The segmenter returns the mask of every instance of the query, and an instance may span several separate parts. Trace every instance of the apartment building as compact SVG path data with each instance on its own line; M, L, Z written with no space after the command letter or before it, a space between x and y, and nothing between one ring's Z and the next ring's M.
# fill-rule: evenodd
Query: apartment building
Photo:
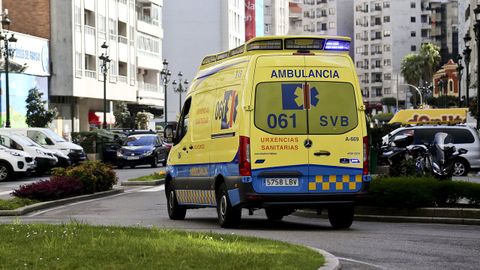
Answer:
M64 120L63 129L70 131L84 131L102 125L104 105L102 62L99 58L102 54L108 55L111 61L108 65L106 88L106 98L108 102L107 115L107 124L114 124L112 105L114 101L124 101L132 105L143 105L139 107L132 106L130 111L156 109L153 113L162 114L163 91L159 86L159 74L161 67L161 42L163 35L160 15L162 4L162 0L112 0L108 1L80 0L67 1L61 0L51 0L51 44L52 74L50 84L50 98L51 106L55 106ZM101 48L104 43L109 49Z
M431 42L440 47L441 63L446 64L450 59L454 59L457 57L459 50L458 48L459 44L459 0L423 0L421 3L421 16L422 28L421 33L423 42Z
M400 74L400 70L401 62L404 56L410 53L417 53L423 40L421 36L422 23L420 19L421 11L421 4L420 0L403 1L383 0L357 0L355 3L355 37L355 63L365 102L378 102L384 97L397 97L398 94L400 99L404 99L407 92L401 93L397 90L397 86L402 87L403 80Z
M171 81L178 79L177 75L181 70L183 73L183 78L192 81L203 58L207 55L234 48L244 43L245 39L245 0L176 0L174 1L165 1L163 17L165 33L164 32L163 52L164 58L168 60L170 69L172 74ZM170 83L167 88L167 102L168 120L176 120L179 114L179 94L174 92ZM181 96L184 100L185 93Z
M269 36L276 35L274 36L283 35L287 35L289 28L289 0L264 0L264 26L265 24L264 35Z

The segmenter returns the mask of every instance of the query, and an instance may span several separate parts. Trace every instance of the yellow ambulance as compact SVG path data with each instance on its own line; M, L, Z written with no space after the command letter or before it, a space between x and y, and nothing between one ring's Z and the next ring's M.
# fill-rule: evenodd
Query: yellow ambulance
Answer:
M366 194L370 178L368 174L367 154L368 144L365 118L365 109L354 66L348 54L350 47L350 39L345 37L317 36L258 37L234 49L205 57L191 85L178 122L173 146L169 154L165 186L169 218L174 219L184 219L187 209L216 207L219 224L223 227L235 227L240 224L242 208L248 209L250 214L255 210L263 208L268 219L277 221L301 208L326 209L332 226L336 228L349 228L353 220L355 199Z

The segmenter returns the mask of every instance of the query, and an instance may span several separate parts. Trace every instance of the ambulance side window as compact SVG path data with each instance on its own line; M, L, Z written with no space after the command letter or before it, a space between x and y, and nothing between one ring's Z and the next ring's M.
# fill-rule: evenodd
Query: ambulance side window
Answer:
M179 122L176 134L176 138L175 142L178 143L183 139L188 130L189 118L189 114L191 102L191 98L190 98L185 101L185 102L183 107L181 116Z

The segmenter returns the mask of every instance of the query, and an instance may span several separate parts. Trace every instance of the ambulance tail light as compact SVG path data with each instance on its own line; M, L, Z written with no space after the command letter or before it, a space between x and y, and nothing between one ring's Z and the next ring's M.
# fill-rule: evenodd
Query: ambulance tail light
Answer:
M368 136L364 136L366 137L363 137L363 175L368 175L369 171L368 169L369 165L368 160Z
M239 171L241 176L251 176L251 168L250 149L250 141L249 137L241 136L240 135L239 152Z

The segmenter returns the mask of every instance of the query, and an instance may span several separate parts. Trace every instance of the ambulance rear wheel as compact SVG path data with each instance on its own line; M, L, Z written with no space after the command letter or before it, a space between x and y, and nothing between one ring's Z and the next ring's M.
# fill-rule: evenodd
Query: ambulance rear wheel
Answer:
M352 225L353 221L354 213L354 209L353 205L344 205L340 206L332 206L328 208L328 215L331 226L335 229L347 229Z
M278 210L280 209L269 208L265 208L265 213L269 221L281 221L285 215L284 211Z
M186 214L186 208L179 205L173 188L169 186L166 195L167 193L167 207L169 218L173 220L182 220L185 218Z
M218 221L219 225L223 228L235 228L239 225L241 218L241 208L235 207L232 206L228 195L228 191L225 184L223 182L219 187L217 191L217 209Z

